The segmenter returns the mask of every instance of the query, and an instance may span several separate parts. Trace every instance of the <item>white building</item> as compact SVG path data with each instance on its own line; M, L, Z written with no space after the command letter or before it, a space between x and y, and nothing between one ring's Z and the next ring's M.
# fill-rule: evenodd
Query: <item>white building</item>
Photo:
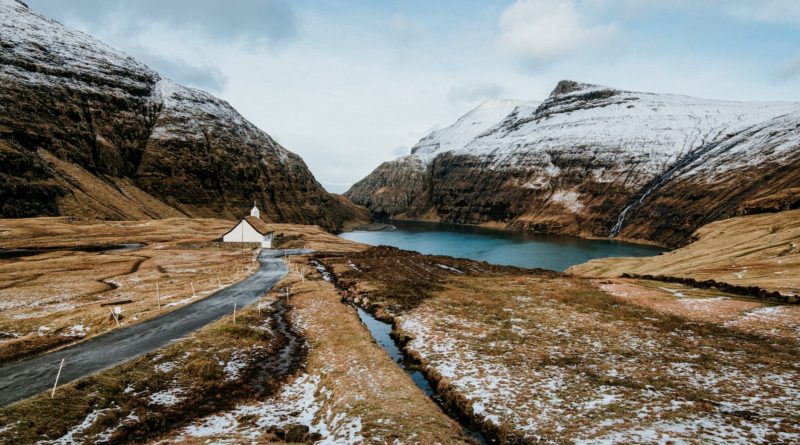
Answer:
M273 233L264 221L260 219L260 211L255 205L249 215L236 224L233 228L223 235L222 240L227 243L260 243L263 248L271 248L273 236Z

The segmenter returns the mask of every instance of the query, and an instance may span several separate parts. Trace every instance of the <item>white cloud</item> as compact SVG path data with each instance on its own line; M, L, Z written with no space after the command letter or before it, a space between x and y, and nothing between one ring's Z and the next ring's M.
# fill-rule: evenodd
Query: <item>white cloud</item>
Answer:
M729 12L738 17L744 19L764 22L777 23L800 23L800 1L796 0L746 0L729 3L727 4Z
M460 85L451 87L447 95L447 99L452 103L457 104L470 104L489 99L496 99L507 92L503 85L492 83L473 83L475 84Z
M776 76L779 80L784 81L796 79L800 78L800 55L789 60L782 65L776 72Z
M503 11L500 20L501 35L500 40L500 48L508 54L519 59L527 66L537 67L587 47L608 41L614 37L617 31L616 26L612 24L592 24L578 11L574 0L518 0Z

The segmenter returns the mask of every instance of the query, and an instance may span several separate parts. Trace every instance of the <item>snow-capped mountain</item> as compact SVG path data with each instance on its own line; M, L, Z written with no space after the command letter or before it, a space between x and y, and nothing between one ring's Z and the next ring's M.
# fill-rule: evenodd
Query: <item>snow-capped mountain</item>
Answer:
M0 201L0 216L71 215L99 218L148 218L183 215L229 217L240 217L257 199L266 219L319 224L330 229L339 229L358 209L323 190L302 160L238 114L228 103L205 92L175 84L129 56L89 36L36 13L17 0L0 0Z
M417 158L426 163L440 153L462 149L474 139L494 126L518 107L525 109L534 109L540 102L528 102L512 100L487 100L460 118L453 125L434 131L422 139L412 148L411 153Z
M736 102L701 99L684 96L624 91L612 88L562 80L542 104L519 103L503 116L500 111L490 116L496 122L477 132L459 131L481 107L469 113L452 126L427 136L412 150L412 154L384 164L346 193L354 202L363 204L382 216L479 224L500 222L514 228L595 236L617 236L676 245L686 241L694 229L707 222L735 214L746 201L762 199L790 187L800 187L800 102ZM413 176L413 184L403 181Z

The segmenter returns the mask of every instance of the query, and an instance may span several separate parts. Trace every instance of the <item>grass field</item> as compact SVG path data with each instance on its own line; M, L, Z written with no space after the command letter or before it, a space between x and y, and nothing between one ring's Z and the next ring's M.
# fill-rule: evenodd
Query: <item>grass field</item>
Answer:
M712 223L698 230L696 234L698 240L682 248L653 257L631 258L611 258L595 260L570 268L568 272L583 276L600 277L618 277L625 273L675 276L705 280L709 279L741 286L756 286L766 289L800 296L800 209L782 212L739 217Z
M334 444L435 443L448 444L467 443L458 425L444 414L411 380L374 341L352 307L341 303L341 297L333 285L323 280L318 272L312 271L302 281L296 271L279 284L278 288L289 287L293 322L308 341L308 357L304 372L298 374L290 384L286 385L278 396L265 400L248 401L235 407L197 420L172 435L168 441L194 440L218 443L236 443L260 438L266 425L278 425L283 428L307 431ZM307 264L295 258L297 266Z
M239 281L257 269L254 250L210 244L232 226L230 221L211 219L174 219L145 221L72 222L63 218L0 219L0 248L36 247L65 249L0 261L0 362L40 352L87 338L119 327L111 311L115 306L121 307L120 326L136 323L205 297L219 288ZM321 250L355 250L359 245L341 240L315 226L287 225L278 224L270 227L283 238L291 238L292 245ZM144 247L126 252L89 252L65 250L69 247L106 245L110 243L142 243Z
M795 336L772 333L772 327L727 323L731 318L704 318L698 309L681 313L652 307L619 294L613 282L588 280L559 274L494 267L481 263L374 248L361 253L321 259L334 270L340 286L348 292L348 298L394 321L398 336L407 339L407 351L418 359L445 397L502 439L556 443L644 443L673 441L677 443L761 443L800 440L800 392L796 317L781 328ZM761 302L744 301L739 315L771 306ZM631 282L626 285L653 291L652 283ZM699 301L715 296L693 294L686 298ZM672 299L680 298L659 289Z
M0 440L4 443L59 442L252 443L468 443L458 424L439 409L373 340L349 301L393 322L396 335L450 405L481 424L488 433L504 442L587 443L791 443L800 441L800 305L780 305L670 283L618 278L588 278L548 271L521 269L441 256L427 256L388 247L371 247L344 241L313 226L275 225L277 247L316 249L319 254L288 258L291 272L264 300L264 304L241 311L236 323L228 316L179 342L118 367L59 387L53 400L46 393L0 410ZM223 248L211 242L232 224L221 220L182 220L90 223L40 218L0 221L0 247L66 247L133 242L145 244L137 250L98 252L60 250L0 261L0 331L5 332L0 348L5 360L63 345L117 327L108 310L115 305L123 307L123 326L160 313L153 289L157 281L162 293L162 313L246 276L254 267L252 252ZM792 251L771 259L772 252L793 238L777 234L794 227L790 224L773 233L776 242L761 250L738 255L750 262L794 258ZM285 320L293 334L289 336L277 320ZM326 273L317 270L314 260L323 263Z

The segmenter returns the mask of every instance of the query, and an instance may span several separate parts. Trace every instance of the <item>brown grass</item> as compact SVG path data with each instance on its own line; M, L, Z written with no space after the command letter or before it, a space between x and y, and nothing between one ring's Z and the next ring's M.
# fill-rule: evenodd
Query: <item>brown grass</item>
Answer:
M352 307L341 302L341 297L332 284L322 281L316 273L315 279L292 284L292 290L296 296L292 297L296 316L301 319L310 345L308 372L322 374L321 384L331 391L332 398L328 406L338 413L361 417L364 437L375 443L379 437L388 444L398 440L402 443L464 443L465 439L456 423L443 414L439 409L411 380L374 341Z
M7 444L25 444L43 440L55 440L72 431L74 441L92 443L103 437L110 443L137 441L156 438L196 417L229 407L238 400L243 400L268 383L258 379L258 362L279 348L279 340L261 327L268 321L268 313L259 316L253 308L238 313L236 325L227 317L199 331L190 338L148 354L123 365L59 387L54 398L48 393L0 409L0 441ZM225 371L225 364L233 360L242 361L243 366L237 375ZM154 400L169 400L163 397L170 394L175 396L174 404L159 404Z
M773 336L792 341L799 341L798 332L800 325L800 305L779 305L710 290L692 288L678 284L639 280L621 279L599 280L600 289L628 302L655 310L659 312L678 316L689 320L717 324L768 337Z
M393 443L395 439L403 443L466 443L458 425L441 412L435 404L417 388L411 380L374 341L352 307L341 302L341 297L333 285L322 280L318 272L309 272L303 280L298 272L293 272L278 284L269 298L285 298L280 289L290 287L291 318L296 326L301 329L308 343L308 353L304 376L318 380L314 404L319 408L313 423L324 422L333 435L341 434L337 427L357 418L362 426L359 432L367 443ZM180 437L213 442L232 442L249 441L256 435L260 441L262 429L256 428L248 421L241 420L235 410L216 414L233 416L234 431L194 438L186 431L175 431L169 437L173 439ZM293 258L296 269L307 263L302 258ZM298 412L292 414L296 419L290 422L299 423L298 418L306 413ZM259 401L251 401L249 406L258 406ZM194 424L202 424L206 419L200 419ZM267 413L275 409L265 408ZM261 419L253 419L260 424Z
M4 361L39 352L115 329L117 325L110 311L116 305L123 309L121 326L136 323L171 310L208 295L222 286L231 285L257 269L252 250L229 249L210 246L207 242L219 236L229 225L226 221L177 219L156 221L71 224L60 218L36 218L23 220L3 220L0 224L0 244L7 246L81 246L97 244L136 242L148 244L143 248L128 252L102 252L58 251L0 261L0 332L5 333L0 340L0 360ZM161 297L160 310L155 285L158 284Z
M536 273L499 268L482 271L480 263L473 263L474 272L461 274L447 270L444 274L429 267L429 258L410 253L398 254L388 260L381 254L369 260L372 249L358 254L323 259L338 272L339 282L353 300L376 308L378 312L393 318L401 336L410 339L406 349L419 360L447 398L504 440L532 441L536 436L547 442L566 443L576 439L645 442L671 439L719 443L735 441L798 440L800 432L797 428L800 395L799 372L794 359L800 350L797 341L725 323L725 319L704 318L650 308L604 292L595 282L565 275ZM435 284L435 288L421 288L425 296L408 306L406 297L392 298L393 288L419 280ZM710 298L702 290L694 301ZM461 262L461 271L472 270L467 262ZM791 327L797 332L800 326L796 321Z
M624 273L662 275L693 278L699 280L711 279L741 286L756 286L770 290L800 294L800 209L784 212L738 217L712 223L696 231L697 241L685 247L653 257L633 258L612 258L595 260L570 268L567 272L590 277L619 277Z

